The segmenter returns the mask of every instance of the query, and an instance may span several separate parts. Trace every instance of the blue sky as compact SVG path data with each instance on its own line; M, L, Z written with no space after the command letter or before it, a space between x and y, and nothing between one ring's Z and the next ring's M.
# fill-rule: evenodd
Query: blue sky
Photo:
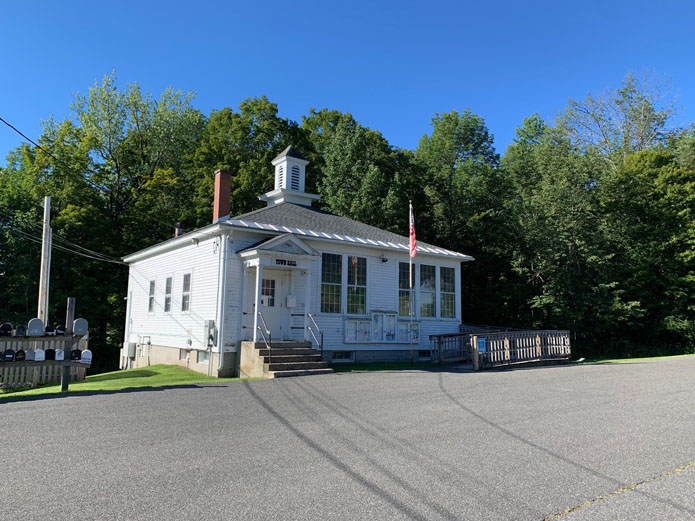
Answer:
M279 105L280 116L297 120L312 107L349 111L363 124L381 131L392 145L413 149L429 127L434 113L469 109L484 118L502 154L524 116L537 112L551 121L568 100L618 86L627 72L647 72L670 83L682 109L677 119L682 125L695 121L694 3L683 1L489 2L371 2L207 1L31 2L10 0L3 2L0 24L0 52L3 68L0 84L0 115L35 140L41 133L41 119L69 117L74 92L85 93L94 82L115 69L121 86L134 82L157 96L168 86L197 93L193 104L205 113L228 106L234 108L246 97L265 94ZM0 124L0 158L23 139Z

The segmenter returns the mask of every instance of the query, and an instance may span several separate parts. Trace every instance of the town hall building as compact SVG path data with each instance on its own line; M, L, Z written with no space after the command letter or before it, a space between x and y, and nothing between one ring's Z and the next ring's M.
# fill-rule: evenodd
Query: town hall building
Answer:
M259 197L268 206L236 217L230 217L231 172L216 171L213 223L123 257L129 266L125 336L121 357L122 369L162 363L182 365L213 376L255 376L265 363L265 374L272 376L272 371L293 347L314 349L322 363L409 360L411 334L416 360L429 358L429 335L458 332L461 321L461 262L474 260L469 256L420 242L413 263L413 285L409 280L409 238L312 207L320 196L305 193L305 169L309 162L292 145L274 159L275 189ZM276 348L269 360L262 348L271 345ZM248 359L254 347L261 362ZM287 367L320 367L307 363Z

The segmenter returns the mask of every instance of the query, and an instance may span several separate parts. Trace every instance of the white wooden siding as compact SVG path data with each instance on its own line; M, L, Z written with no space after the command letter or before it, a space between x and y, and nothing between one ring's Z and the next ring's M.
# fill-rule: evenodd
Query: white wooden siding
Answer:
M130 315L129 342L142 342L144 337L149 337L152 345L182 348L204 349L206 344L203 334L204 320L217 320L218 279L219 267L219 248L218 239L211 237L196 244L190 244L131 264L129 271L129 295L132 291ZM181 312L181 304L183 277L187 273L191 273L190 312ZM170 313L164 313L165 281L167 277L173 277L171 309ZM153 313L148 313L149 280L156 280L155 299L155 309Z

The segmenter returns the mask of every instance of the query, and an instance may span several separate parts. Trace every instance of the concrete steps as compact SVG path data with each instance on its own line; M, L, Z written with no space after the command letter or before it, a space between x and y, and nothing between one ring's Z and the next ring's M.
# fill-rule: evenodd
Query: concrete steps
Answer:
M312 348L310 342L297 342L281 341L271 342L270 350L264 342L242 342L241 376L273 378L325 374L330 374L334 371L329 368L327 363L322 360L319 352Z

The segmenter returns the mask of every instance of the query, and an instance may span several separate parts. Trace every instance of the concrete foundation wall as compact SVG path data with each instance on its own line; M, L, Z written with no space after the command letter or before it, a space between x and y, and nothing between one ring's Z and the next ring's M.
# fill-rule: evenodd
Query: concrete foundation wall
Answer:
M130 359L130 365L125 365L126 360L122 360L122 365L131 368L140 368L160 364L181 366L206 375L221 377L234 377L238 376L237 358L237 353L233 352L228 352L224 353L222 368L218 371L219 361L219 354L214 352L210 354L210 362L197 363L198 358L196 350L185 351L186 358L180 360L180 349L171 347L151 345L138 345L135 358Z

